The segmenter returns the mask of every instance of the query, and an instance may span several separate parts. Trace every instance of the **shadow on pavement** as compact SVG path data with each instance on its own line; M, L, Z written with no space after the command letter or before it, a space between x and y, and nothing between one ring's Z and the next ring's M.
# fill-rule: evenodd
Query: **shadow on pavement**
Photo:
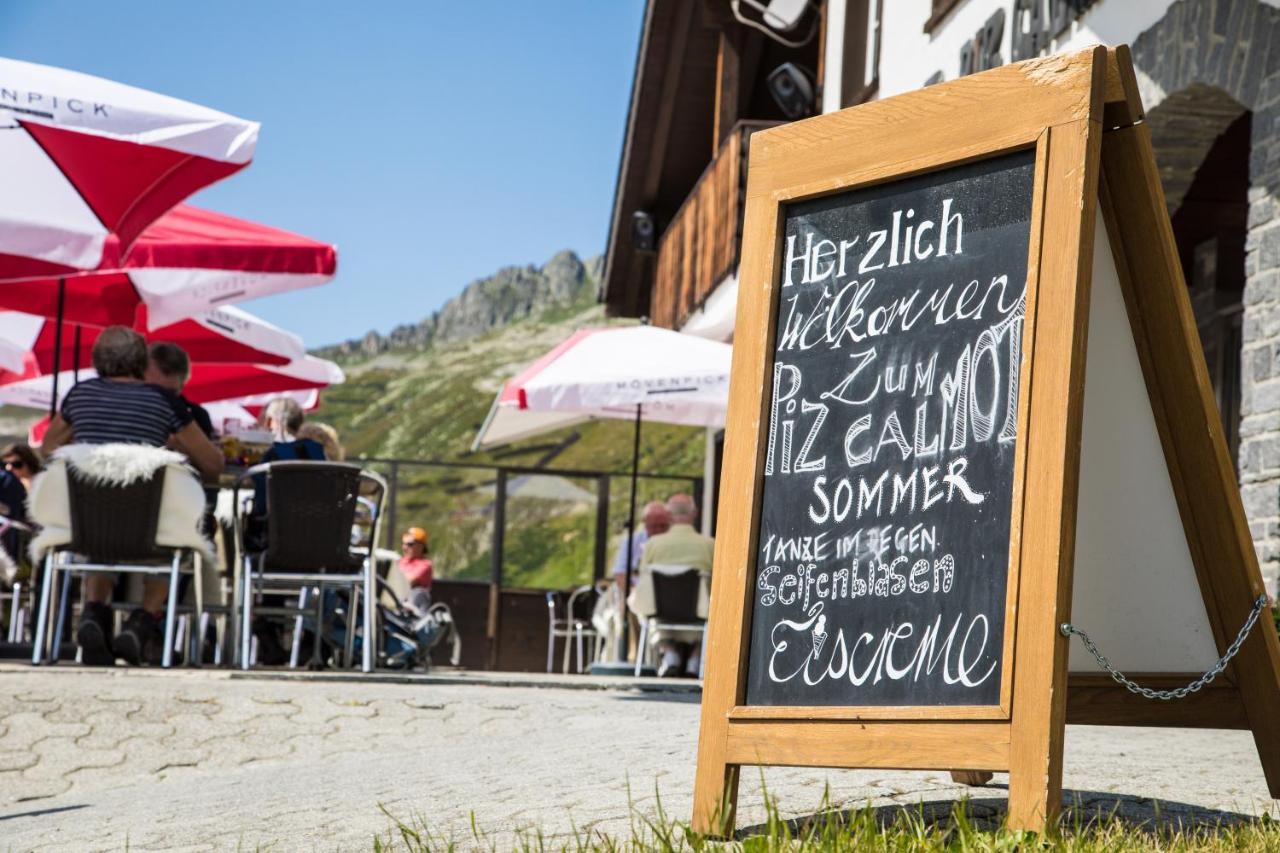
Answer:
M0 822L14 819L23 818L38 817L88 808L88 804L71 805L16 813L0 815Z
M1115 820L1134 830L1186 830L1222 828L1250 823L1260 819L1254 815L1219 810L1182 802L1095 791L1064 790L1062 826L1075 830ZM872 814L881 827L888 828L903 814L922 817L926 825L944 828L954 823L953 809L963 803L967 822L979 830L990 831L1000 828L1007 811L1007 799L983 797L960 799L942 799L910 805L886 805L871 808ZM832 812L820 812L786 821L793 832L797 832L810 822L836 816L849 819L863 812L857 808ZM767 832L767 827L763 824L740 828L734 837L742 839ZM987 789L1008 789L1004 784L988 784Z

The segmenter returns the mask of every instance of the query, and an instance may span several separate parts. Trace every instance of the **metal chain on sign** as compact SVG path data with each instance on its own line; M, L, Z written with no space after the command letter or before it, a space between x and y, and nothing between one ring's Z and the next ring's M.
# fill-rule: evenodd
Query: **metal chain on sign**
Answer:
M1100 651L1085 632L1068 623L1060 625L1060 632L1065 636L1078 635L1086 648L1113 679L1131 692L1149 699L1166 700L1180 699L1198 691L1214 680L1238 652L1268 602L1263 594L1255 600L1252 610L1238 634L1221 658L1203 675L1185 686L1170 690L1157 690L1140 686L1116 669Z

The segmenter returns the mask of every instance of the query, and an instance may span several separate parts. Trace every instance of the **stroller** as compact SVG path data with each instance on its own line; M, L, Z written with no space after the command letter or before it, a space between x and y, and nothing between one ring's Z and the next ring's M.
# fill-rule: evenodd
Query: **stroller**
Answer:
M458 666L461 656L461 639L448 604L433 603L423 615L407 607L383 579L376 580L378 593L377 618L382 641L377 652L377 666L397 670L430 669L430 651L447 641L451 644L450 665ZM337 651L346 647L347 611L346 596L331 590L326 592L322 616L321 645L321 660L329 659ZM353 642L354 656L361 655L363 637L358 626ZM304 619L304 630L314 633L314 618L307 615Z

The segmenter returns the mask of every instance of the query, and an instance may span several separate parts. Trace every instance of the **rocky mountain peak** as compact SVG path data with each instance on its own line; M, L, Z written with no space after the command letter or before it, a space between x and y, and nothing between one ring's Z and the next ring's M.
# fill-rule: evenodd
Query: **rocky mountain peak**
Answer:
M385 335L372 331L362 337L319 351L321 355L370 357L389 350L406 349L424 349L436 342L457 342L479 337L497 328L559 308L596 301L604 260L600 255L584 261L574 252L566 249L557 253L540 266L533 265L504 267L490 276L473 281L435 313L417 323L398 326Z

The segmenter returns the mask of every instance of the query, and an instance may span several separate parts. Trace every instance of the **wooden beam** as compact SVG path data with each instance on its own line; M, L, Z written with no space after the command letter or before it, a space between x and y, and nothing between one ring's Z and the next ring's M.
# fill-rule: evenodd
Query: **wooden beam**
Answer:
M1066 717L1066 682L1069 645L1057 626L1070 618L1083 409L1084 374L1093 250L1105 51L1100 47L1091 53L1092 84L1084 101L1083 117L1070 123L1049 126L1046 131L1047 161L1038 271L1032 294L1032 275L1028 285L1028 360L1026 392L1030 399L1030 431L1025 435L1027 462L1021 534L1022 550L1016 633L1008 823L1014 828L1039 830L1056 819L1061 805L1062 756Z
M1067 696L1067 723L1084 725L1149 726L1233 729L1250 729L1239 691L1229 686L1211 686L1182 699L1170 701L1155 701L1130 692L1107 678L1109 685L1069 685ZM1141 684L1159 689L1166 689L1187 684L1195 675L1165 679L1135 678Z
M726 759L735 764L900 769L931 769L940 767L967 770L1008 769L1010 760L1009 724L1005 722L893 722L873 723L732 721L727 729Z
M724 139L740 118L743 34L741 28L733 27L719 32L716 67L716 83L713 120L712 157L716 156Z
M692 27L697 4L685 2L679 4L664 69L658 106L658 113L655 119L651 150L641 195L642 205L650 205L658 194L666 155L670 140L672 119L689 35ZM624 215L630 217L630 211L623 211Z

